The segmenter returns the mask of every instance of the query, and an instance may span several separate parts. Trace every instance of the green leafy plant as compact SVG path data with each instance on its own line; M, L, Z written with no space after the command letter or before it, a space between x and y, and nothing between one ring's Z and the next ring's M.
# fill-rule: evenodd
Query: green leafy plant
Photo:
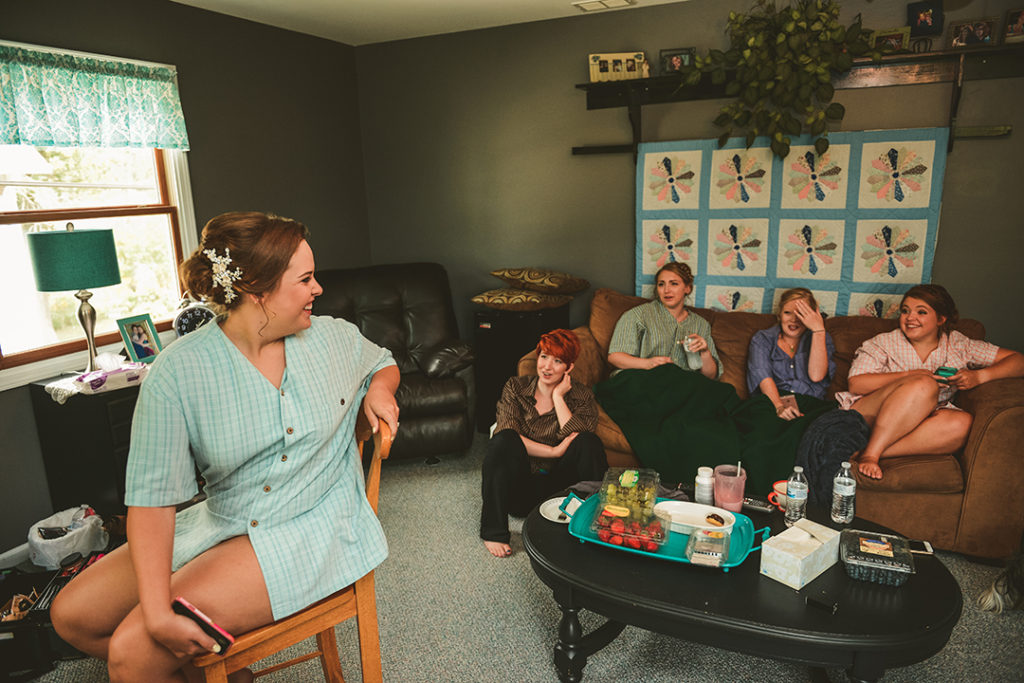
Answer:
M720 147L735 134L745 134L748 149L759 134L769 136L772 152L780 158L788 155L792 137L808 132L818 137L813 145L820 155L828 149L829 123L841 121L845 114L844 106L834 100L832 77L850 70L854 57L870 54L877 61L881 56L868 45L871 31L862 27L859 14L850 26L843 26L839 19L840 5L833 0L799 0L779 9L773 0L757 0L748 14L730 12L727 30L731 47L725 51L712 49L705 55L696 56L692 66L683 71L684 85L697 85L707 73L714 84L725 84L725 95L737 98L722 108L713 123L724 130L718 140Z

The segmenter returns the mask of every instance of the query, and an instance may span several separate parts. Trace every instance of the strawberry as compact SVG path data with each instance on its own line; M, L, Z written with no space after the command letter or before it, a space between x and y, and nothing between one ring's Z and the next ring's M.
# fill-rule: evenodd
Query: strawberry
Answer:
M614 545L623 545L623 537L620 535L613 535L610 539L610 543Z
M634 536L630 536L626 537L624 542L627 547L635 549L641 549L641 540Z
M597 534L600 541L608 543L611 536L611 532L607 529L601 529Z

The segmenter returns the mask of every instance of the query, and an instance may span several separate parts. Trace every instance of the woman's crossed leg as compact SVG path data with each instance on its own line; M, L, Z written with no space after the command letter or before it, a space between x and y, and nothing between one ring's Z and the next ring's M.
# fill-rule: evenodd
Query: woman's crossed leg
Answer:
M187 663L196 655L206 652L198 643L188 654L176 654L153 638L146 626L138 599L137 583L128 548L125 544L76 577L60 592L51 608L51 618L59 635L74 646L90 655L107 661L111 681L189 681L195 673ZM247 536L238 536L221 543L198 556L171 576L171 596L183 595L229 633L240 634L273 621L269 597L256 555ZM248 674L244 673L236 679L243 681Z
M940 454L953 452L964 444L972 422L971 415L962 411L942 409L936 410L939 384L928 375L918 374L899 379L859 399L851 408L861 414L872 429L868 444L856 458L861 474L876 479L882 479L882 472L878 462L882 458L919 454Z

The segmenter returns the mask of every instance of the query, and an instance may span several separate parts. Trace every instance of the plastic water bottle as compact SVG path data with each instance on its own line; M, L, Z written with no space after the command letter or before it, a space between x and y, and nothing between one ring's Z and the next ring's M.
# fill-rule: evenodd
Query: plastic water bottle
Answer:
M714 483L713 469L710 467L699 467L697 471L697 475L695 479L695 502L707 505L714 505Z
M792 474L787 481L786 497L787 501L785 516L785 525L789 527L806 516L806 506L809 486L808 481L804 475L802 466L795 466Z
M843 462L833 481L833 499L831 511L831 518L833 522L844 524L852 523L855 513L855 501L856 481L852 474L850 462Z

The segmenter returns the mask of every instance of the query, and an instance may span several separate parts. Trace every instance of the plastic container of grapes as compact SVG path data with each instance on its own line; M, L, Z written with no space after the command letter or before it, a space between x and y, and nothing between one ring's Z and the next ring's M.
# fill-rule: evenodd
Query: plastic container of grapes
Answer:
M657 494L660 478L657 470L642 468L624 468L619 467L607 469L599 492L601 507L610 506L627 509L629 517L640 518L644 512L650 518L657 500ZM618 515L624 517L628 515L619 510Z

